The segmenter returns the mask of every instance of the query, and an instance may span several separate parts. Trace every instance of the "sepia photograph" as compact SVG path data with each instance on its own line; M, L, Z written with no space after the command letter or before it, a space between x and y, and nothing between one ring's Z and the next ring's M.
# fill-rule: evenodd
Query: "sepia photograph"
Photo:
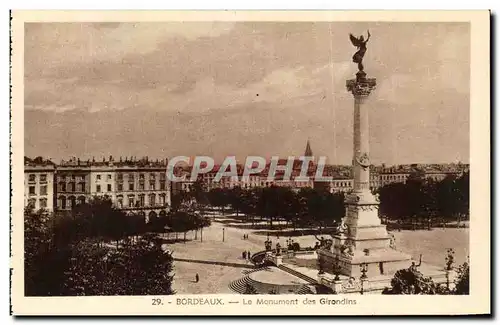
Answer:
M134 17L133 13L70 13L13 12L13 64L12 143L12 177L13 271L19 310L27 310L28 298L51 302L49 313L65 313L59 302L97 301L149 296L143 305L165 314L199 307L195 313L246 313L243 308L278 314L299 308L303 314L339 314L358 314L374 300L384 304L417 297L431 305L438 302L447 313L470 313L467 307L453 312L453 299L485 292L471 311L489 312L490 247L489 180L489 35L474 43L473 31L489 31L489 13L484 11L437 15L392 13L396 20L375 12L360 17L335 14L256 12L183 13ZM387 314L423 312L391 303ZM137 305L129 310L123 304L121 314L139 313ZM484 281L469 281L470 272Z

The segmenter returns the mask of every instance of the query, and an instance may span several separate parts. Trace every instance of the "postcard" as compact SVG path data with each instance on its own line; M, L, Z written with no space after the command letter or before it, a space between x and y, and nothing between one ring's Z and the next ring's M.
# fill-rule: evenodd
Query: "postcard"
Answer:
M407 315L482 315L491 314L490 107L490 12L480 11L13 11L11 23L11 290L12 315Z

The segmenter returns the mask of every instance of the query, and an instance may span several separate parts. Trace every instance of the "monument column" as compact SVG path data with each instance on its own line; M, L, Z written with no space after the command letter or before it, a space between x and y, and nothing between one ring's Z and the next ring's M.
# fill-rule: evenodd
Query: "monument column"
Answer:
M365 101L376 85L376 79L372 78L366 79L364 73L358 72L356 79L347 81L347 89L353 94L354 98L353 140L353 187L354 191L359 193L366 192L370 192L370 172L369 143L369 119L368 110L365 106Z

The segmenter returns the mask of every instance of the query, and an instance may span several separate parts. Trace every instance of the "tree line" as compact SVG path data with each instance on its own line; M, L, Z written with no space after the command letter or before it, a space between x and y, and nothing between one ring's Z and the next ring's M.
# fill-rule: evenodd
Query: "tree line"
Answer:
M460 176L448 176L441 181L435 181L431 179L415 176L409 178L406 183L394 183L386 185L379 190L380 204L380 214L390 221L396 221L410 223L414 229L419 223L429 228L435 226L439 226L451 221L457 221L457 224L469 218L469 173L465 173Z
M76 206L72 211L51 213L41 210L35 211L29 206L25 208L25 296L71 296L104 295L166 295L174 293L171 286L173 280L172 267L173 257L162 246L164 241L158 234L168 232L179 232L184 233L211 225L209 220L190 210L175 210L147 222L142 214L127 214L123 211L115 208L109 199L96 197L86 203Z
M251 222L266 220L272 228L274 221L285 221L292 227L315 228L319 230L332 226L339 222L345 213L344 198L344 193L340 192L331 193L327 190L314 188L302 188L297 190L286 187L273 186L252 188L248 189L239 187L229 188L215 188L206 192L203 182L194 182L191 192L180 192L173 196L173 202L179 203L188 201L197 202L199 206L211 206L221 208L223 213L228 208L238 216L240 213ZM394 183L385 185L374 192L380 198L380 213L384 222L412 223L415 230L418 222L428 227L437 226L453 220L461 221L468 219L469 211L469 174L465 173L459 177L449 176L441 181L434 181L418 175L413 175L404 183Z
M264 221L268 222L271 229L276 221L281 221L285 222L294 228L316 228L321 231L326 228L331 227L341 220L345 213L343 193L331 193L327 190L308 188L302 188L297 191L287 187L270 186L245 189L238 187L232 189L216 188L206 193L205 202L212 206L225 210L228 206L237 217L241 213L249 222Z

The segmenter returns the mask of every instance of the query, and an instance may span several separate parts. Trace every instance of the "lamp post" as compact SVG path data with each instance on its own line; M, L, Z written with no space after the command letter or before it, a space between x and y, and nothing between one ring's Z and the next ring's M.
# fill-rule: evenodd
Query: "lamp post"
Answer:
M225 228L222 228L223 232L222 235L223 233L222 240L224 243L225 239Z
M334 280L337 281L341 280L340 279L340 267L339 258L340 257L336 256L335 261L335 276Z
M367 278L367 276L366 274L368 270L368 266L367 263L364 263L360 265L361 273L361 278L360 276L361 284L361 295L365 294L364 293L364 283Z

